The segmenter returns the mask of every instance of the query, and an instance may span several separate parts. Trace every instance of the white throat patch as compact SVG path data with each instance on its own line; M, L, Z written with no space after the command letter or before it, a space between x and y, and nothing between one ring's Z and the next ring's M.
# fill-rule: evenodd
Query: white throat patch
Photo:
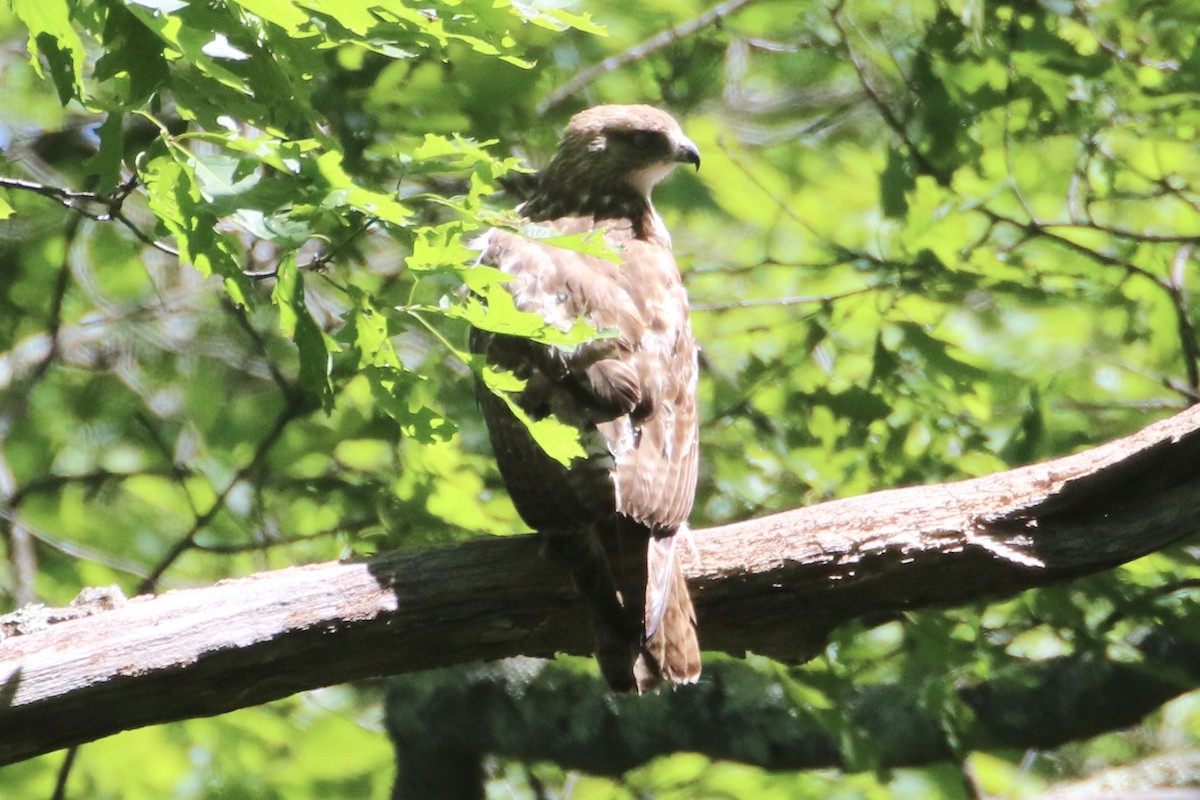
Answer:
M655 185L664 179L674 168L677 164L670 162L658 162L638 170L630 172L627 177L627 182L648 200Z

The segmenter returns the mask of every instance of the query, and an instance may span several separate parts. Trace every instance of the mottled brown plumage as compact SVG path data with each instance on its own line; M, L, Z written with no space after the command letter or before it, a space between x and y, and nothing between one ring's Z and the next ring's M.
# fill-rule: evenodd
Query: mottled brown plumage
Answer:
M513 277L508 285L520 309L537 313L565 331L580 316L596 328L618 333L568 350L478 330L472 332L472 347L492 364L528 381L513 399L533 419L551 415L579 429L588 456L564 467L543 452L504 401L482 387L479 395L500 469L518 511L533 529L553 534L587 606L595 634L600 668L613 689L642 691L666 680L692 683L701 672L694 614L675 550L676 534L685 524L693 503L698 461L698 421L696 403L697 350L689 320L687 299L671 249L670 237L649 198L653 186L681 162L699 166L699 153L668 114L648 106L599 106L573 116L551 163L539 176L521 213L540 225L565 234L599 230L621 256L621 264L542 243L496 228L484 238L482 261Z

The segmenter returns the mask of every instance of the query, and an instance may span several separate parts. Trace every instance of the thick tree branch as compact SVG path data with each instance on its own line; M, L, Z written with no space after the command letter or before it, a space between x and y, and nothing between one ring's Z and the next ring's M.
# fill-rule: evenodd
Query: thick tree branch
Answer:
M372 676L513 656L587 651L591 639L564 571L541 557L536 537L519 536L383 556L369 561L319 564L264 573L203 588L133 599L115 608L0 641L0 764L139 726L233 710L311 688ZM749 650L787 660L804 660L822 646L831 628L865 614L953 604L1010 593L1112 567L1200 531L1200 407L1157 423L1132 436L1065 458L968 481L885 491L696 532L694 558L685 554L705 649L737 653ZM36 620L26 611L22 628L37 628Z

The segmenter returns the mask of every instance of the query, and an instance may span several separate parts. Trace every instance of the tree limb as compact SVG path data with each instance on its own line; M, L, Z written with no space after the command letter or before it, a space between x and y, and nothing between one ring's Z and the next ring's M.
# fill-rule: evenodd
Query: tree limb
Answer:
M303 690L367 677L512 656L587 652L591 638L564 570L540 557L537 537L515 535L358 561L317 564L263 573L206 587L135 598L115 608L0 640L0 763L7 763L135 727L227 711L276 699ZM1194 408L1119 440L1067 457L978 479L884 491L696 532L692 555L684 554L705 649L738 654L749 651L800 662L821 648L829 631L847 620L873 613L956 604L1066 580L1131 560L1200 531L1200 408ZM38 626L26 611L22 630Z

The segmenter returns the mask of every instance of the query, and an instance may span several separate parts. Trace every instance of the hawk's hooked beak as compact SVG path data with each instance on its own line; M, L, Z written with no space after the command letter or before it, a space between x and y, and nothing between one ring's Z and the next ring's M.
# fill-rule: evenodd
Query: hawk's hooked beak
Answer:
M698 172L701 161L701 157L698 148L692 141L685 137L680 136L675 144L675 149L673 155L674 160L680 163L684 163L693 164Z

